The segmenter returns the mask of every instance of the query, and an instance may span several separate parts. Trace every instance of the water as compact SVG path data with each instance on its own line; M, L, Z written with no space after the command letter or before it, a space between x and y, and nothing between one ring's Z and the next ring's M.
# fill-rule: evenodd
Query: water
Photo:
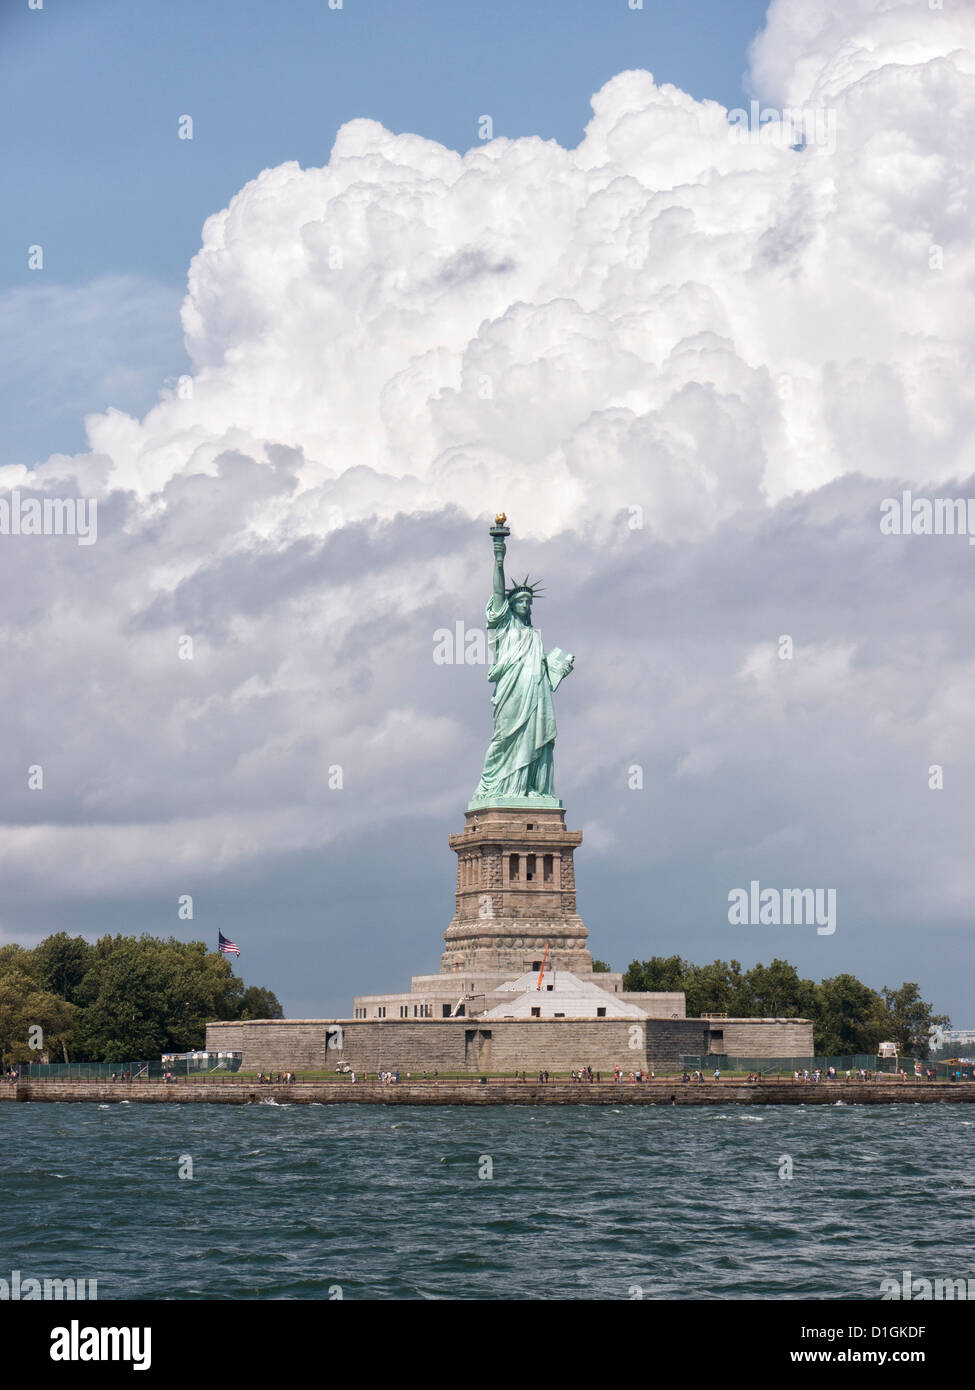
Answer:
M344 1299L576 1299L705 1298L876 1299L883 1277L975 1277L975 1106L626 1108L594 1107L178 1106L63 1103L0 1105L4 1195L0 1225L0 1277L98 1278L98 1297L154 1299L330 1298L340 1286ZM178 1178L181 1154L193 1158L193 1180ZM785 1155L794 1161L793 1180L778 1177Z

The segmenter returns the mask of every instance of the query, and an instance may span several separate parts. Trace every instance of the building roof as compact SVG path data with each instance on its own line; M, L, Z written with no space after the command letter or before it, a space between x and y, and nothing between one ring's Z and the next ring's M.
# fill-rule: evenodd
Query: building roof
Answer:
M480 1019L533 1018L532 1009L540 1009L540 1018L551 1019L559 1016L567 1018L630 1018L643 1021L649 1015L635 1004L626 1003L617 996L595 984L585 981L568 971L546 971L538 990L538 973L533 971L498 986L495 993L511 995L481 1015Z

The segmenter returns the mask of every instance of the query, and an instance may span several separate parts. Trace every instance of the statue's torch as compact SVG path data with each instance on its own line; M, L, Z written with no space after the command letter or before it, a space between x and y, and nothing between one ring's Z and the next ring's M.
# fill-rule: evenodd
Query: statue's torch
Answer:
M506 524L506 514L502 512L495 516L494 524L490 528L490 533L493 539L495 554L503 558L506 552L505 540L510 534L510 529Z

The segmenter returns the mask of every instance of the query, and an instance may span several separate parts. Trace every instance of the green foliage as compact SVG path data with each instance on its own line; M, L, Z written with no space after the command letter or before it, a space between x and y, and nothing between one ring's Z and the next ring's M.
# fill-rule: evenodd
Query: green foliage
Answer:
M686 991L688 1012L693 1016L698 1017L708 1013L722 1013L732 1016L751 1016L741 1012L749 1003L743 997L743 986L740 962L733 960L730 965L723 961L717 960L711 964L700 967L689 965Z
M164 1052L184 1052L204 1046L206 1022L244 1017L284 1017L274 993L257 987L244 988L225 955L207 951L204 943L151 937L105 936L93 944L62 932L46 939L31 951L15 946L0 947L0 1047L7 1062L38 1059L39 1052L28 1049L28 1027L39 1024L43 1030L45 1053L57 1061L71 1044L73 1060L136 1060L156 1058Z
M681 991L686 995L686 1015L725 1014L731 1017L804 1017L813 1021L815 1053L825 1055L875 1054L881 1040L895 1040L901 1053L923 1059L928 1057L928 1038L934 1026L948 1023L946 1016L932 1014L931 1006L921 999L917 983L906 983L898 990L875 991L848 973L815 983L799 976L794 966L778 958L743 973L739 961L717 961L699 967L675 955L632 962L624 974L623 985L625 991Z
M592 964L593 973L608 973L612 970L609 964L601 960L593 959Z
M33 952L15 944L10 944L0 947L0 978L12 971L17 971L34 977Z
M94 961L96 950L82 937L72 937L63 931L47 938L29 954L32 958L32 967L42 988L70 1002L75 1002L78 987Z
M55 995L38 989L36 980L29 974L18 969L7 969L0 977L0 1068L12 1063L39 1059L43 1052L58 1060L62 1046L71 1040L74 1026L75 1007ZM31 1030L40 1047L31 1048Z
M675 955L668 958L654 957L644 962L632 961L624 974L623 985L625 990L639 992L668 991L684 991L687 971L688 969L681 957Z
M879 1043L887 1037L887 1024L882 996L850 974L841 974L823 981L816 988L817 997L816 1008L811 1016L815 1019L814 1044L817 1052L826 1055L843 1055L861 1053L876 1054Z
M241 1007L238 1017L242 1019L279 1019L284 1017L283 1009L275 995L270 991L261 987L251 986L244 991L241 1003Z
M811 981L800 978L795 967L780 959L774 959L768 967L758 964L745 975L746 992L757 1011L757 1015L763 1017L799 1017L814 1018L816 1011L816 987Z
M887 1038L895 1042L900 1053L914 1056L924 1060L928 1057L930 1035L935 1026L947 1026L951 1023L948 1015L934 1015L929 1004L921 999L918 983L906 982L897 990L885 986L881 992L887 1013Z
M624 975L624 990L684 992L688 1016L697 1017L707 1013L723 1013L734 1016L755 1016L741 1012L748 1002L743 998L743 980L740 963L734 960L730 964L719 960L701 967L692 964L675 955L670 957L653 957L645 962L632 961Z

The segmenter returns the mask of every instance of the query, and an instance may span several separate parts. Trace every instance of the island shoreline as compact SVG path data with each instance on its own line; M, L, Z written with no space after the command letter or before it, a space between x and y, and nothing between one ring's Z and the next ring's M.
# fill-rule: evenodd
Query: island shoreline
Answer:
M657 1079L649 1083L486 1080L410 1080L397 1083L339 1080L261 1084L250 1079L210 1081L182 1078L173 1082L18 1081L0 1086L0 1101L43 1103L265 1104L282 1106L294 1104L491 1105L842 1105L975 1103L975 1082L812 1082L769 1080L757 1082L686 1082Z

